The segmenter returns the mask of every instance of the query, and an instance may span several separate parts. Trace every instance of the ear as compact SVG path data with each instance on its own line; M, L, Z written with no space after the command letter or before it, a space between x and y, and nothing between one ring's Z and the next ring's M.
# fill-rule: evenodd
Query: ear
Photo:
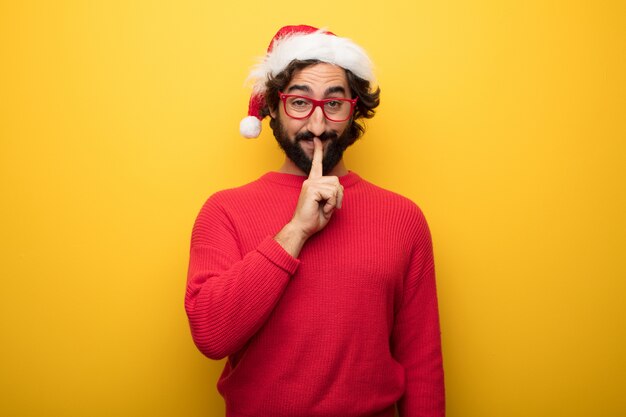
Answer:
M269 108L269 114L272 119L276 119L277 114L276 109L273 109Z

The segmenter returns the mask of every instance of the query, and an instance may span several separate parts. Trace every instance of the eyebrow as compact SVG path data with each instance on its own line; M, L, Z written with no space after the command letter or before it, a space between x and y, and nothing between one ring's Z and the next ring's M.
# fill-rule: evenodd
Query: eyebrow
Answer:
M343 93L345 96L346 92L346 91L344 87L340 86L332 86L334 87L329 87L325 92L325 96L327 96L334 93Z
M287 89L287 93L290 93L296 90L304 92L312 95L312 89L307 85L300 85L296 84L291 86ZM346 94L345 88L341 86L332 86L327 88L323 96L327 96L334 93L341 93Z
M291 85L287 90L288 94L289 93L295 90L299 90L308 93L312 93L312 91L310 87L306 85Z

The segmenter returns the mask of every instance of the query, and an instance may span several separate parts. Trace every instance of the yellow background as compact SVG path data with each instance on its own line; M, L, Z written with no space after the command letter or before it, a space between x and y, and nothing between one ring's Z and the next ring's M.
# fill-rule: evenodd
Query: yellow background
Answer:
M242 85L249 69L281 24L303 23L326 27L363 45L376 63L383 102L365 137L347 152L347 166L371 181L414 199L428 216L434 239L443 336L448 412L450 417L626 416L626 260L626 126L626 6L621 1L490 1L226 2L80 1L2 1L0 8L0 224L2 236L0 251L0 416L220 416L224 406L214 387L223 363L205 359L193 346L182 307L191 227L202 204L213 191L247 182L280 165L282 158L266 123L261 139L249 142L238 136L238 122L245 114L250 90Z

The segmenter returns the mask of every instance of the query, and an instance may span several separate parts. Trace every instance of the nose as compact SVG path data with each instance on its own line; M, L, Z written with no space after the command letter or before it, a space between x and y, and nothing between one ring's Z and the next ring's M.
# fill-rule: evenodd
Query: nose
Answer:
M307 129L316 136L319 137L326 129L326 120L321 107L317 106L309 117L307 121Z

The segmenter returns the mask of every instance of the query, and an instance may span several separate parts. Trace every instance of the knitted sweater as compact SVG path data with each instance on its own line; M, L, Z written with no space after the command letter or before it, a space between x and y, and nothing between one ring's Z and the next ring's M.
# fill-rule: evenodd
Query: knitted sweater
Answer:
M194 341L201 352L213 359L228 358L217 388L225 399L228 417L289 417L302 416L381 417L393 416L396 402L401 417L444 416L444 392L440 334L431 239L427 224L419 208L408 199L373 185L352 172L339 178L345 190L342 208L336 210L327 226L308 240L296 260L272 238L293 216L302 184L307 177L271 172L253 182L238 188L218 192L209 198L200 211L193 228L185 305Z

